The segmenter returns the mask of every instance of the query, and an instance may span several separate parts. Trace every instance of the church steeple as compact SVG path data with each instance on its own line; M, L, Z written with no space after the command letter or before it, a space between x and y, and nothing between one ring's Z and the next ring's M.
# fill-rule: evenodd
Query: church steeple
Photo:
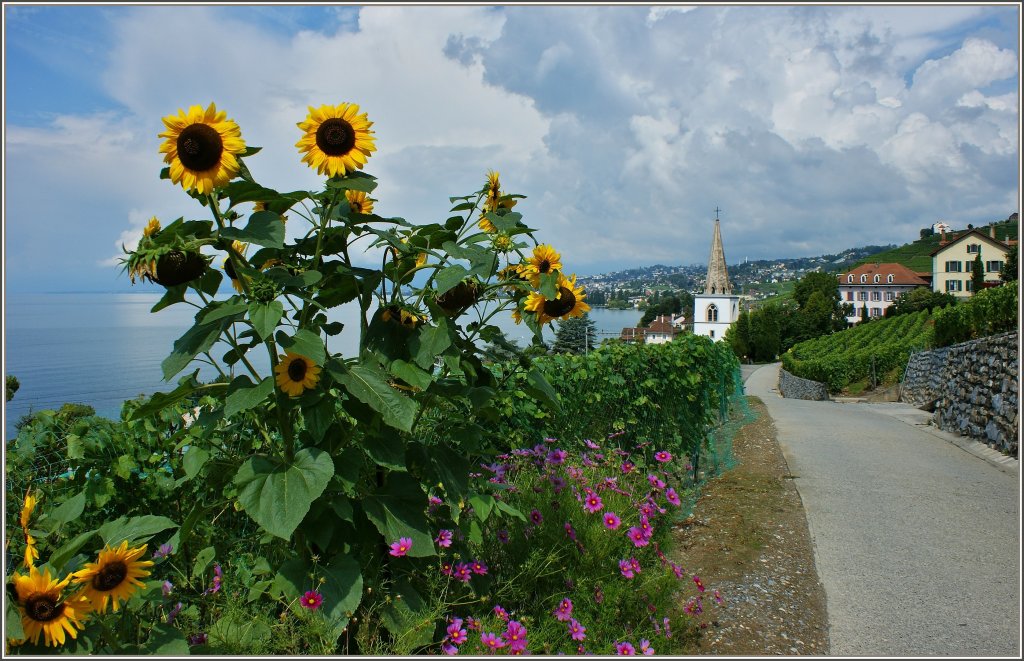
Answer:
M732 295L732 289L727 270L720 230L720 223L716 215L713 238L709 260L704 294Z

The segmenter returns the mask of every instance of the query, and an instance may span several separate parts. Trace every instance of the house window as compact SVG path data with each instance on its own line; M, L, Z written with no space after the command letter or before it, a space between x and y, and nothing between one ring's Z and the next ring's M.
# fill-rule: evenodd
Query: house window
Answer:
M981 245L979 244L967 244L966 248L968 254L980 253Z
M893 301L894 297L893 292L889 291L888 290L885 294L885 300L888 301Z
M952 261L945 261L945 272L962 272L962 265L960 261L956 260Z
M861 283L866 283L867 281L867 275L865 274L863 275L861 275L860 280Z
M880 301L881 299L881 292L877 291L872 291L870 294L870 300L875 301Z
M718 310L715 304L711 304L707 309L707 313L706 317L708 322L718 322Z
M966 291L971 292L973 291L973 282L972 280L968 280L967 282L966 280Z
M854 281L854 277L851 273L849 276L848 274L848 283L853 283Z
M958 291L962 291L962 281L958 280L945 280L945 291L949 292Z
M996 272L1001 271L1004 265L1004 261L986 261L986 272Z
M846 300L848 301L852 301L854 300L852 291L847 291L846 294Z
M860 301L866 301L867 299L867 292L866 292L860 291L862 292L857 292L857 300Z
M891 284L892 283L894 282L894 274L889 274L887 277L887 283Z
M878 307L874 307L870 308L870 316L873 317L881 317L882 315L882 308Z
M874 283L877 284L880 282L880 276L879 274L875 274L873 280Z
M713 338L715 337L715 333L714 329L712 329L708 332L710 332L710 337Z

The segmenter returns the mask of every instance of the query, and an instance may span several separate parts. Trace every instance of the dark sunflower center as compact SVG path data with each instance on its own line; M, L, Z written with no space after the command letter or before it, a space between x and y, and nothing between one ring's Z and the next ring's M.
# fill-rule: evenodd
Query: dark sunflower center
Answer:
M26 614L35 621L42 622L46 622L51 621L61 616L64 611L64 604L58 604L56 600L49 595L43 594L37 594L29 597L25 605Z
M307 367L305 361L301 359L296 359L289 364L287 372L290 379L294 382L300 382L304 381L307 370Z
M549 260L545 259L540 264L538 268L540 273L548 273L551 269L551 265Z
M574 293L566 287L559 287L559 298L554 300L548 300L544 302L543 309L545 314L551 317L560 317L572 311L576 304L576 299Z
M321 124L316 133L316 144L327 156L340 156L348 153L355 145L355 131L347 121L339 118L331 118L326 120Z
M224 150L223 142L219 133L209 125L203 124L192 124L185 128L181 133L177 141L178 156L183 165L187 168L194 171L203 171L211 169L218 163Z
M128 570L127 565L122 561L113 561L103 566L97 573L92 582L93 588L100 591L109 591L117 587L124 581L127 576Z

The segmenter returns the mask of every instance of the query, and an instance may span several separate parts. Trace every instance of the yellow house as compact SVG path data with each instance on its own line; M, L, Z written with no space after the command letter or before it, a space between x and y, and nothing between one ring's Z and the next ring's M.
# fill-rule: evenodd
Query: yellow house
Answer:
M945 232L939 247L931 253L932 261L932 291L949 293L957 297L966 298L971 296L973 263L980 254L984 273L985 284L1001 282L999 273L1004 264L1010 245L994 238L994 227L989 235L977 229L973 229L946 240Z

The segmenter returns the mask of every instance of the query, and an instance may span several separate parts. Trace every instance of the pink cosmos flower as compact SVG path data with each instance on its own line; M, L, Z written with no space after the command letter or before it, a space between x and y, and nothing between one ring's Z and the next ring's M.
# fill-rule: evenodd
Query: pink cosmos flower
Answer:
M629 558L629 563L632 569L637 573L641 573L641 566L639 561L634 557Z
M653 474L648 475L648 480L652 487L659 489L665 488L666 483Z
M512 652L525 650L527 643L527 631L525 627L517 621L509 621L503 638L508 644Z
M503 544L508 544L510 540L509 532L503 529L498 531L496 536L499 542Z
M621 643L615 643L616 651L616 655L635 655L635 649L631 643L627 642Z
M461 645L468 640L468 635L466 630L462 628L463 622L462 618L454 618L448 626L446 631L451 642L456 645Z
M532 509L530 513L530 518L531 522L535 525L539 525L543 522L543 517L540 511L536 509Z
M595 513L599 511L603 508L603 503L600 497L592 491L588 491L586 498L584 500L583 508L590 513Z
M446 548L450 547L452 543L453 535L451 530L444 529L440 530L437 536L434 541L440 546Z
M663 627L664 631L663 632L665 637L670 639L672 637L670 625L670 621L669 617L663 617Z
M585 439L584 444L590 449L595 450L599 450L600 446L589 439Z
M448 576L452 576L453 572L452 568L452 564L449 562L443 562L441 566L440 572L444 575Z
M684 569L680 566L673 562L670 566L673 572L677 578L681 580L684 576Z
M442 652L446 655L458 655L458 648L454 645L447 642L443 642L441 648Z
M634 470L635 466L632 462L626 461L621 464L621 470L623 474L627 474Z
M713 594L715 599L716 603L721 604L723 603L723 600L721 594L719 590L715 590Z
M595 603L601 604L604 600L604 594L602 589L600 585L596 585L594 592L594 599Z
M644 502L639 508L639 513L643 516L653 516L656 510L653 504L649 502Z
M571 620L568 626L572 640L577 641L582 641L586 638L585 634L586 628L581 625L576 619L571 619Z
M689 614L694 616L699 615L703 612L702 601L699 597L691 597L684 607L684 611Z
M566 485L566 481L562 476L552 475L549 479L553 489L556 494L560 493L560 491L564 489Z
M647 538L651 537L653 533L653 529L649 522L648 516L641 515L639 519L639 527Z
M627 560L620 560L619 565L620 571L623 577L630 579L634 578L635 573L629 561Z
M650 645L650 641L645 639L641 639L640 644L640 650L643 655L654 655L655 653L654 649Z
M660 451L655 453L654 457L658 462L665 463L671 461L672 455L667 451Z
M397 541L392 543L390 554L391 556L400 557L405 556L412 546L412 539L403 537Z
M508 613L503 607L499 605L494 605L493 611L498 618L506 622L508 622L510 618Z
M696 585L699 592L702 593L706 590L699 576L693 575L693 580Z
M474 560L471 564L471 568L473 573L479 575L486 575L488 572L488 568L482 561L478 560Z
M612 530L616 530L621 524L621 519L613 512L606 512L604 516L604 525L607 529Z
M154 560L157 559L165 558L172 553L173 549L173 545L169 543L165 543L160 546L153 554L152 556Z
M564 526L566 534L572 541L576 541L576 532L570 521L566 521Z
M560 449L554 449L547 454L546 459L547 463L554 465L559 465L563 463L567 457L567 451Z
M323 603L323 596L317 591L306 591L303 596L301 602L301 607L314 611L320 608Z
M486 632L481 634L481 642L485 648L493 650L494 649L499 649L505 647L505 642L499 637L492 633Z
M469 582L471 575L471 568L469 564L465 563L458 563L453 569L453 577L462 582Z
M471 630L480 630L481 626L480 621L472 617L466 617L466 627Z
M629 529L628 536L636 547L642 547L649 544L650 539L641 528L634 526Z
M572 601L568 598L564 598L555 610L554 613L555 618L560 621L566 621L570 620L573 607Z
M669 487L665 493L666 500L673 505L677 507L681 506L681 500L677 493L673 488Z

